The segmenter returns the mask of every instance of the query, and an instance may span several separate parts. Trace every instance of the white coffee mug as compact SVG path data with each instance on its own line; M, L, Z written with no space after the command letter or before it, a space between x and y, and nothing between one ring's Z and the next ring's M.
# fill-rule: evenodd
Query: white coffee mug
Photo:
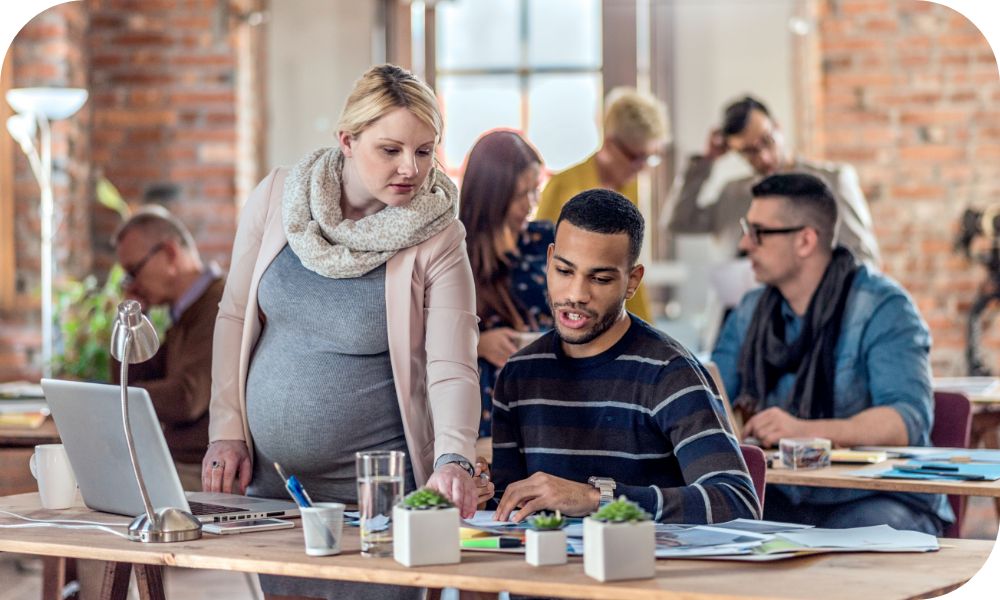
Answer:
M68 508L74 504L77 485L76 480L65 449L62 444L47 444L35 446L35 451L29 461L29 467L33 476L38 482L41 504L43 508L52 509L63 509Z

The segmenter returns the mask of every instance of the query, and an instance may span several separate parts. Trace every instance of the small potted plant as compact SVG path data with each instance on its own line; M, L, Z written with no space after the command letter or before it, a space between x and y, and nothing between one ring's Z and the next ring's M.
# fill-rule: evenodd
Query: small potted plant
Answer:
M655 527L648 514L635 503L622 496L584 519L584 570L587 575L602 582L631 579L650 578L655 575Z
M562 516L558 510L554 513L540 513L527 520L530 527L526 532L526 561L533 566L556 565L565 564L567 560L567 536L563 528L566 524L566 520Z
M436 491L426 488L422 488L407 495L393 510L393 554L396 561L408 567L439 564L451 564L460 562L459 513L449 500Z

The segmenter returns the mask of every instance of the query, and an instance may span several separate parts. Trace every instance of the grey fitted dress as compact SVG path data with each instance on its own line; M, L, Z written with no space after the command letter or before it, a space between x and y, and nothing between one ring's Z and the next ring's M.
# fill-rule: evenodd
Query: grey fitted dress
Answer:
M358 278L331 279L307 270L287 244L263 273L258 290L258 301L265 323L251 359L246 389L248 422L254 443L254 471L248 495L263 497L288 498L272 463L279 462L287 473L297 475L314 501L333 501L357 504L354 452L366 450L407 450L389 356L386 317L384 265ZM423 590L413 588L261 575L264 593L332 598L419 598ZM405 489L412 490L415 486L408 460Z

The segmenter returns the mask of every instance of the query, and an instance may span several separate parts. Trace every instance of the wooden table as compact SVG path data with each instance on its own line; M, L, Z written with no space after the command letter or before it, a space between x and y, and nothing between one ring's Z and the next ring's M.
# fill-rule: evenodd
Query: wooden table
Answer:
M194 542L166 544L140 544L100 532L50 529L0 529L0 551L117 561L107 572L103 597L116 600L125 598L129 568L135 563L142 598L162 598L161 566L227 570L436 588L455 587L465 590L594 599L611 598L686 600L738 600L771 598L823 600L867 598L899 599L940 595L961 585L982 567L994 543L980 540L948 540L940 552L917 554L828 554L768 563L748 563L700 560L658 560L655 579L600 584L584 575L581 558L570 558L569 565L537 568L528 566L521 555L477 552L463 552L461 564L406 569L389 558L360 557L357 528L346 527L340 556L315 558L304 555L301 530L296 529L217 537L210 535ZM124 524L128 518L89 511L83 508L58 511L40 510L36 493L0 498L0 508L37 518L79 518ZM0 516L0 523L9 523L13 519Z
M1000 481L984 481L887 479L855 476L848 473L875 467L887 468L892 465L906 462L906 460L891 460L875 465L835 464L825 468L792 470L781 465L779 461L767 470L767 483L813 487L845 488L889 492L906 492L929 493L1000 498Z

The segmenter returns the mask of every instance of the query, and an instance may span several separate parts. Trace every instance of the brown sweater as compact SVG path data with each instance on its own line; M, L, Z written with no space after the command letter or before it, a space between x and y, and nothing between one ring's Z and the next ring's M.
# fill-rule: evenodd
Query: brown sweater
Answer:
M166 442L175 461L185 463L200 463L208 445L209 408L211 388L211 363L214 328L219 304L225 285L225 278L220 278L213 282L201 296L183 312L179 320L170 327L158 352L149 361L129 366L129 384L147 389L163 429ZM120 380L117 363L112 373L116 383Z

